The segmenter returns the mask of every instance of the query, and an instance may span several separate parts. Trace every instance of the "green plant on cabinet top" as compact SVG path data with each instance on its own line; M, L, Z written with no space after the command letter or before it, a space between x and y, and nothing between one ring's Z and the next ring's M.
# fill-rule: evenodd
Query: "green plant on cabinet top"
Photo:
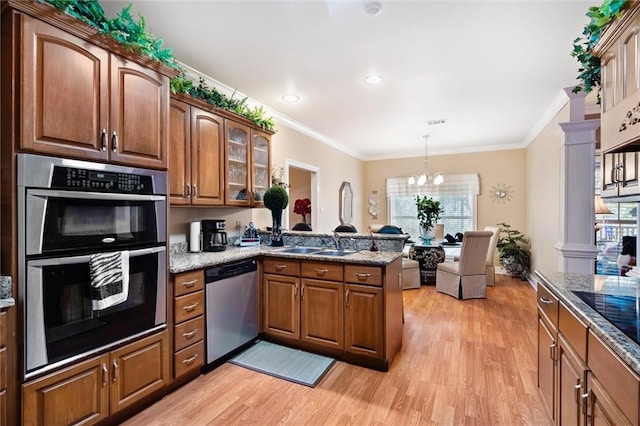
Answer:
M601 68L600 59L592 54L593 50L600 40L602 33L615 18L619 16L621 11L628 2L627 0L605 0L601 6L591 6L586 14L590 19L589 23L585 26L581 37L576 38L573 43L573 49L571 56L577 59L580 64L578 80L582 83L573 89L574 94L582 91L589 93L595 88L600 88L601 76Z

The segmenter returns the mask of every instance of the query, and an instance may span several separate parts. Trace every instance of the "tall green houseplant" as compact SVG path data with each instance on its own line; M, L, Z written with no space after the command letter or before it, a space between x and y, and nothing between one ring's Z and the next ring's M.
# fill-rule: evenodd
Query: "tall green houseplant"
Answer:
M498 223L502 230L497 245L497 249L499 253L500 262L507 273L512 276L525 280L528 278L530 263L529 238L517 230L511 228L510 224L504 223Z
M431 231L439 219L443 209L439 201L437 201L427 196L420 197L418 194L415 199L417 210L417 215L422 233L421 237L425 243L429 243L432 238Z

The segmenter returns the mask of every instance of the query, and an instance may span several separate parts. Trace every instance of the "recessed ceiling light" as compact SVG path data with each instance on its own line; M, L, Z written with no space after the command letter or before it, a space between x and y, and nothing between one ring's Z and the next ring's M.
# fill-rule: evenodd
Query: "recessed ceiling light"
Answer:
M365 82L366 83L370 85L376 85L381 83L383 79L382 77L376 74L372 74L367 76L366 76L364 80Z
M287 94L283 96L282 95L282 99L286 102L293 103L300 101L300 97L294 94Z
M370 2L365 5L365 13L370 16L376 16L380 14L381 13L382 5L378 2Z
M438 119L434 120L427 120L427 124L430 125L435 125L442 124L446 123L446 119Z

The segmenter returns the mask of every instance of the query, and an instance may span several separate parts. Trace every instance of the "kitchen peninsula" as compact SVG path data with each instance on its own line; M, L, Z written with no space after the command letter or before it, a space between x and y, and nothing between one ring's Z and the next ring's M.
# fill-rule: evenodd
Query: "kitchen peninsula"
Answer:
M638 425L640 421L640 354L638 320L638 312L635 302L640 291L640 285L636 279L616 276L589 275L536 271L538 282L538 377L539 387L550 414L556 420L560 418L571 423L581 422L585 416L592 416L595 425L606 419L611 424L629 424ZM627 300L633 301L631 307L624 305Z

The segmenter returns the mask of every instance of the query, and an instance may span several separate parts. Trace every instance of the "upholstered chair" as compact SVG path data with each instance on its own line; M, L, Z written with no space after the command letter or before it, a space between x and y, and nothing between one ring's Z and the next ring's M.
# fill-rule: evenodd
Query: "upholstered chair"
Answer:
M460 254L459 261L438 263L437 267L436 276L436 291L448 294L459 299L482 298L486 297L486 278L485 273L487 252L493 232L488 231L465 231Z
M496 249L500 234L502 228L491 226L486 226L483 231L489 231L493 233L490 242L486 257L486 266L485 268L486 284L491 286L495 286L495 271L494 260Z

